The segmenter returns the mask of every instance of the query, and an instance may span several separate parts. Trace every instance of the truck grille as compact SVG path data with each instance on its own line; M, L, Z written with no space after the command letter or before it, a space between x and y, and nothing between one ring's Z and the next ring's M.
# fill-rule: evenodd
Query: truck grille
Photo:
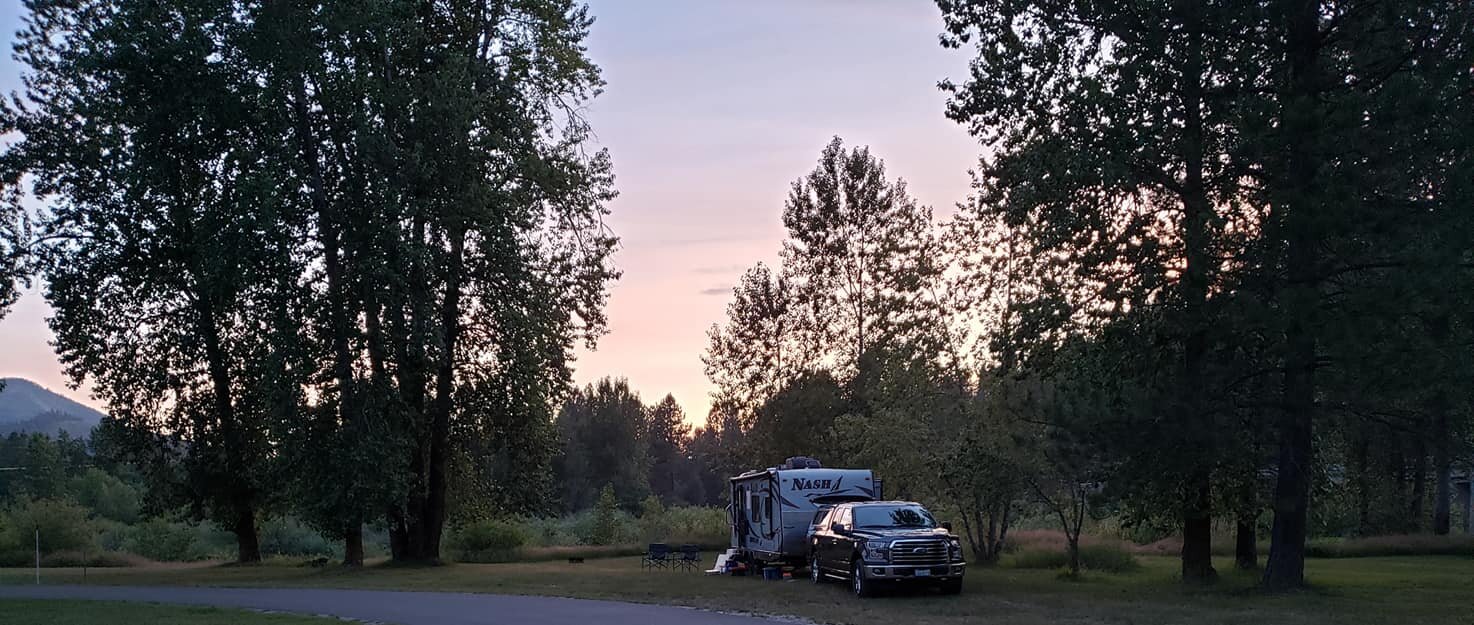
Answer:
M914 565L925 566L946 564L949 560L948 546L945 541L935 540L902 540L893 542L890 549L890 560L892 564L901 565Z

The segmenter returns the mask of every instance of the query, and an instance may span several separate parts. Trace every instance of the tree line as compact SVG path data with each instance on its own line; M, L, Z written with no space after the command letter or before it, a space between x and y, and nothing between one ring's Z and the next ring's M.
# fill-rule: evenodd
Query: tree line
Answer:
M940 223L865 149L830 143L812 172L794 182L782 212L787 232L779 268L752 267L735 288L725 322L712 328L705 364L718 393L707 425L752 465L806 452L882 470L891 495L931 497L956 509L978 557L993 560L1025 503L1057 520L1075 552L1084 519L1104 514L1180 536L1183 580L1211 582L1214 520L1234 526L1240 566L1257 567L1256 535L1267 522L1271 546L1262 581L1270 590L1303 586L1306 538L1315 533L1449 532L1452 475L1471 460L1474 246L1471 144L1474 130L1474 11L1467 2L1209 1L1105 4L1070 0L938 0L945 24L941 44L974 54L965 79L942 82L949 116L978 138L983 149L970 197Z
M0 312L30 275L43 278L62 365L110 407L105 438L150 483L150 495L235 531L241 561L260 559L255 526L266 512L288 507L344 543L347 562L361 562L364 525L388 526L395 560L436 560L448 518L535 510L557 489L566 507L584 507L609 485L612 498L711 502L720 477L801 454L877 468L893 496L935 499L952 508L979 559L995 559L1013 523L1028 510L1055 518L1073 548L1088 517L1111 513L1133 528L1179 534L1184 580L1211 582L1214 522L1235 527L1240 565L1257 565L1256 536L1267 524L1271 545L1263 581L1272 590L1303 585L1306 537L1318 533L1449 532L1452 473L1470 461L1474 162L1474 8L1460 0L1203 0L1103 3L1074 0L940 0L943 45L972 55L967 77L942 83L947 114L981 142L972 195L940 221L868 150L833 141L787 194L780 266L755 266L743 276L703 358L717 392L705 428L687 435L673 400L650 407L614 380L571 391L570 350L601 335L615 238L601 223L614 192L610 156L591 149L583 108L603 84L582 46L592 19L571 0L271 2L244 0L26 0L27 20L15 43L25 91L0 106L0 132L16 138L0 152Z
M20 276L42 276L59 358L68 374L108 405L107 437L167 505L186 507L236 533L240 562L260 560L257 523L269 511L289 508L343 543L347 563L362 563L364 524L387 525L394 560L437 561L444 525L467 501L512 512L544 501L520 478L547 474L557 449L551 416L570 386L571 350L601 335L615 238L601 221L614 194L610 157L591 147L583 107L604 84L582 46L592 20L584 7L567 0L284 2L240 0L29 0L14 51L24 70L24 91L0 105L0 131L14 138L0 154L7 208L0 222L0 306L12 303ZM38 211L23 210L26 195L45 205Z

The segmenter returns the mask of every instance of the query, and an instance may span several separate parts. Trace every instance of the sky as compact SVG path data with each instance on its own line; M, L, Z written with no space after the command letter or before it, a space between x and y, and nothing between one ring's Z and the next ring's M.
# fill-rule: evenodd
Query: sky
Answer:
M941 18L928 0L589 0L596 21L587 44L591 58L603 69L607 87L588 109L599 145L612 153L619 192L606 222L622 240L614 261L624 276L610 288L608 333L593 351L579 349L574 376L580 385L606 376L625 377L648 404L671 392L694 424L704 423L712 391L701 362L709 326L722 321L732 288L744 269L762 261L774 267L784 234L780 216L790 183L812 170L824 145L837 134L849 145L865 145L886 162L889 177L904 177L913 196L942 216L969 194L969 172L980 149L963 128L944 117L945 96L935 86L941 79L965 77L967 53L940 47ZM49 309L35 288L0 323L0 377L25 377L87 404L106 409L81 389L70 389L50 345ZM19 2L0 0L0 30L10 40L21 22ZM17 90L21 68L8 56L0 60L0 92Z

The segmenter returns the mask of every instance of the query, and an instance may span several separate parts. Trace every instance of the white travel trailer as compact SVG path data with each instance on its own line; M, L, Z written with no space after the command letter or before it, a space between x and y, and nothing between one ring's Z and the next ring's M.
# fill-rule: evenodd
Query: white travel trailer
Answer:
M842 469L822 468L817 460L803 456L787 459L783 466L751 471L730 479L730 504L728 508L731 534L732 553L751 561L805 563L808 558L808 531L817 512L837 503L882 499L882 483L867 469Z

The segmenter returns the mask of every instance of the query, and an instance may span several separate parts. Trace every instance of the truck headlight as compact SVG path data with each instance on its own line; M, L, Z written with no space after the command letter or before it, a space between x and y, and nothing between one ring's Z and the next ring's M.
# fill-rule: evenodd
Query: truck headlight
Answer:
M962 561L962 550L960 540L956 538L952 538L949 542L949 554L952 561Z
M866 562L884 562L888 561L889 551L889 544L885 543L868 542L864 545L863 552L863 557Z

